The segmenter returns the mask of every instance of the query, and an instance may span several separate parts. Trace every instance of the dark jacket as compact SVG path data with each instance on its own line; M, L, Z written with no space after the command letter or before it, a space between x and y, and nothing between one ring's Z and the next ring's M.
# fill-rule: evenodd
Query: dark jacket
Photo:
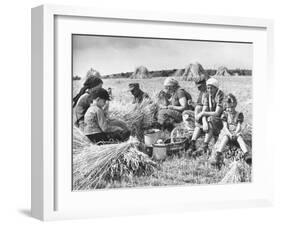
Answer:
M82 124L84 123L84 116L91 104L93 100L90 94L88 93L84 93L79 99L77 103L77 105L75 109L74 108L76 118L75 125L79 127L80 128L82 126L81 130L83 128Z
M143 103L141 102L145 99L150 99L149 95L141 90L140 90L137 95L135 95L133 100L133 104L138 104Z

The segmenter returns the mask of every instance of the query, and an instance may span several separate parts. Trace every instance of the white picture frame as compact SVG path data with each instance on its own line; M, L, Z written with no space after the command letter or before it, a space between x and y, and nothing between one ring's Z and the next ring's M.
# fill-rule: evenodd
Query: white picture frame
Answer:
M199 209L245 207L271 205L273 201L273 178L267 176L273 169L273 150L269 148L270 138L261 139L261 129L265 134L268 129L266 122L268 118L266 112L258 113L263 104L272 105L270 101L265 102L266 97L272 95L273 77L273 24L271 20L247 18L190 15L163 13L122 11L50 5L44 5L32 9L32 187L31 213L33 217L43 220L49 220L93 217L182 211ZM254 135L253 140L257 142L253 147L256 156L253 183L245 185L223 185L153 188L121 189L107 191L71 192L69 165L71 161L67 152L71 152L69 140L63 138L61 128L71 137L71 126L61 120L61 114L69 115L71 102L60 105L60 98L70 97L69 87L63 83L71 80L70 68L60 70L65 65L70 65L68 56L71 52L71 48L68 44L67 38L69 34L77 32L76 28L81 32L86 32L91 23L104 28L99 30L100 34L123 35L128 35L128 31L120 29L117 32L113 25L117 23L129 25L140 25L146 27L147 31L132 30L132 36L146 32L146 36L164 35L160 33L154 33L152 27L163 26L171 27L175 26L191 26L202 30L202 35L210 29L219 29L221 33L210 32L210 40L224 40L229 41L250 40L256 44L256 51L254 51L254 65L253 72L255 73L253 85L254 93ZM65 62L59 60L62 53L66 54ZM172 35L172 30L167 33L174 37L179 30L175 27L175 33ZM65 38L65 46L59 40ZM237 29L237 34L233 33L231 29ZM257 91L262 89L266 91L262 93ZM69 75L62 75L64 72Z

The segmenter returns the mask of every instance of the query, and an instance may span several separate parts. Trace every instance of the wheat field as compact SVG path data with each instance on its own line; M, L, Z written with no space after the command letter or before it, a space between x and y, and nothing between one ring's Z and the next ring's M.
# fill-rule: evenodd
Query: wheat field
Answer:
M225 166L220 170L211 167L207 157L203 156L197 159L191 159L181 156L173 156L162 162L154 173L149 176L134 177L124 180L113 181L109 184L105 184L104 188L136 187L145 186L183 185L206 184L216 184L220 182L229 170L231 166L231 161L227 160ZM133 99L131 93L127 91L129 83L136 82L140 83L140 86L143 91L148 93L151 97L155 97L158 92L163 88L164 77L158 77L160 78L142 79L104 79L103 89L112 88L113 101L109 104L115 107L119 105L123 112L127 106L129 106ZM231 93L235 95L238 101L237 110L243 112L244 116L244 125L252 125L252 77L246 76L247 77L232 76L230 77L217 77L220 84L220 89L226 94ZM194 102L196 102L198 91L194 83L189 81L184 81L178 80L181 87L186 89L191 95ZM73 146L73 155L84 146L90 145L87 140L83 140L83 144L76 145L76 141ZM251 170L250 166L241 182L251 182ZM81 86L81 81L73 81L73 95L76 94ZM200 138L198 142L202 142L202 138ZM74 132L74 139L76 139L75 134ZM209 147L212 148L212 143Z

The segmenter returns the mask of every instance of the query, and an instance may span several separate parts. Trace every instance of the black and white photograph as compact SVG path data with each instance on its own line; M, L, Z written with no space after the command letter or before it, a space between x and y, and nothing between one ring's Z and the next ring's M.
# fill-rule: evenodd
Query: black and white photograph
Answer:
M256 155L252 151L252 113L253 42L242 42L155 38L87 35L83 34L72 34L72 191L121 188L167 186L214 185L223 184L252 183L252 158Z

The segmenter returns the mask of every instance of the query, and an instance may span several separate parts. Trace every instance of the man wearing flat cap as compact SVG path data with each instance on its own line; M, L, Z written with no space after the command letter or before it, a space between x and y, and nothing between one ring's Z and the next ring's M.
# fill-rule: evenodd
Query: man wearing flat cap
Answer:
M129 86L129 90L133 96L134 98L132 103L135 104L140 104L142 103L144 99L146 99L150 100L150 98L148 94L144 92L140 89L139 83L130 83Z

